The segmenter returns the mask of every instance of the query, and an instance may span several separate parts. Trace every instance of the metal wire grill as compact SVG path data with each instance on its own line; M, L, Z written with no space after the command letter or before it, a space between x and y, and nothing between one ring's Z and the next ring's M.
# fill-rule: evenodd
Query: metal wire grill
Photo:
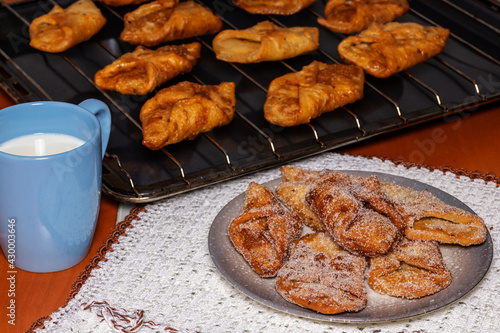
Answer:
M118 200L134 202L149 202L315 154L437 118L451 119L453 114L466 110L477 110L480 106L500 100L500 24L498 8L494 2L467 0L410 0L411 11L398 20L445 27L452 31L444 52L430 60L387 79L366 78L364 96L362 100L314 119L310 124L287 128L275 126L264 121L262 109L269 84L275 77L300 69L314 60L330 63L341 63L337 50L338 43L347 36L334 33L319 26L316 21L324 12L325 1L318 1L310 7L293 16L271 16L251 15L235 7L231 0L197 1L213 10L223 21L226 29L244 29L266 19L280 26L317 26L320 30L320 49L310 54L280 62L253 64L230 64L216 60L211 45L212 36L205 36L176 42L185 43L196 40L202 44L202 55L193 71L170 81L165 86L188 80L204 84L217 84L223 81L236 82L237 101L235 117L230 125L199 135L196 139L165 147L159 151L150 151L141 144L142 136L139 112L143 103L155 93L144 96L128 96L102 90L94 84L93 77L96 72L124 53L132 51L135 47L119 40L119 35L123 27L123 14L136 8L131 6L114 8L97 3L107 20L106 26L90 40L60 54L45 54L29 47L28 27L32 19L47 12L56 4L66 8L73 0L24 0L8 3L1 0L3 7L0 13L0 50L2 87L18 102L41 100L58 100L77 103L87 98L97 98L109 104L113 118L112 132L103 166L103 190Z

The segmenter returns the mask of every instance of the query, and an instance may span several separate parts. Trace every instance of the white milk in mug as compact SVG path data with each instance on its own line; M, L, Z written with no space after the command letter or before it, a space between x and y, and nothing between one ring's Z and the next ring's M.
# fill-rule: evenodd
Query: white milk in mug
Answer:
M84 144L84 141L76 137L59 133L38 133L17 137L9 140L1 144L0 145L0 151L13 155L24 156L45 156L57 154L72 150Z

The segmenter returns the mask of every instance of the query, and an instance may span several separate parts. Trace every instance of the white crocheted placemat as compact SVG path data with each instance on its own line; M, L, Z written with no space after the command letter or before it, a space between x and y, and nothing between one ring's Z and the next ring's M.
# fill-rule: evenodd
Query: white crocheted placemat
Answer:
M208 233L215 216L230 200L244 191L250 181L264 182L280 177L279 167L211 186L145 206L111 248L88 274L66 306L53 313L38 332L136 332L174 331L211 333L232 332L354 332L454 332L498 332L500 327L500 262L498 258L500 235L500 189L495 182L461 176L449 172L397 165L389 161L329 153L289 164L310 169L367 170L397 175L424 182L447 192L465 203L484 219L493 240L495 254L488 273L476 288L457 302L425 315L392 322L372 324L341 324L304 319L269 308L247 297L225 280L214 265L208 251ZM135 330L131 328L120 330L116 327L127 325L127 320L134 316L139 318Z

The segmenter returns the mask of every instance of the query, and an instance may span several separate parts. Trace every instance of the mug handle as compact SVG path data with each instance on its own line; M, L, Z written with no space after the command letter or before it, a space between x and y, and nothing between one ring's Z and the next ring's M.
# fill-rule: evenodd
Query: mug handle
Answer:
M87 99L82 102L78 105L83 108L94 114L100 123L101 131L102 156L103 158L109 141L111 127L111 114L109 109L107 105L101 101L96 99Z

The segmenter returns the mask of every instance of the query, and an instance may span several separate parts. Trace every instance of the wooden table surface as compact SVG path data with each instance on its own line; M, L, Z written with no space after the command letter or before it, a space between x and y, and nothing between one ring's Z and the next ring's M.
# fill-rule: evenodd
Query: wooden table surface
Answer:
M436 167L442 166L494 174L500 177L500 103L485 106L474 112L465 112L459 115L415 126L405 130L385 135L337 150L337 152L403 160ZM17 270L13 287L5 277L8 270L6 259L0 255L0 295L0 332L26 332L35 321L52 313L65 304L73 285L105 239L109 236L115 225L118 204L111 198L103 195L97 227L91 249L85 260L72 268L60 272L50 273L33 273ZM10 287L15 288L15 326L8 324L7 302L12 298L7 297ZM0 109L14 103L0 90Z

